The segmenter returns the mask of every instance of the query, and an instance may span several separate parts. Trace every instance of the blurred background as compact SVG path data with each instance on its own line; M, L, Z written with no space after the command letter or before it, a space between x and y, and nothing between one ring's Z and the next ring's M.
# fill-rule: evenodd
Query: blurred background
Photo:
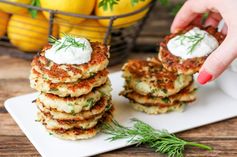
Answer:
M156 52L156 46L165 34L169 32L170 25L175 14L178 10L183 2L183 0L85 0L59 0L55 1L49 0L0 0L0 55L2 54L31 60L35 54L48 44L48 40L51 35L57 38L63 37L66 34L78 37L85 37L93 42L98 41L110 45L110 50L111 56L110 65L114 65L126 60L129 54L133 52L137 53L142 52Z

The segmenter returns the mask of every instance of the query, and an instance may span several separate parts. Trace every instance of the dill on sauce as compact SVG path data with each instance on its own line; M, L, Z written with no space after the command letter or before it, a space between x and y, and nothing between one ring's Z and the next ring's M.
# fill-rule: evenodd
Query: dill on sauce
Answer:
M82 48L84 51L85 47L85 42L83 43L79 43L81 42L76 41L76 37L70 35L64 34L63 33L64 37L64 39L65 40L61 41L52 36L49 37L49 42L50 44L56 46L54 47L59 47L55 50L58 51L61 49L66 48L66 50L70 47Z
M204 39L205 35L203 35L198 33L194 35L189 35L183 34L181 35L177 38L174 40L180 40L181 45L184 45L184 41L187 40L187 42L192 43L188 48L188 50L187 54L192 54L193 51L202 40Z

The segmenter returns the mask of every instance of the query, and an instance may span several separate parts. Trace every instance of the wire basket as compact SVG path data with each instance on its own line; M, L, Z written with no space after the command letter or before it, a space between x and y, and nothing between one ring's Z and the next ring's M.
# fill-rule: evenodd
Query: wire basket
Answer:
M136 11L116 16L99 16L91 15L77 14L55 10L48 9L19 3L12 2L4 0L0 0L1 3L3 3L28 9L32 9L36 10L40 12L48 13L48 19L49 20L45 21L41 19L33 24L32 23L28 23L23 19L28 17L23 17L19 21L16 17L10 20L14 22L9 22L8 26L15 29L8 29L8 35L1 38L0 43L1 49L1 53L7 53L11 55L27 59L32 59L35 53L23 53L20 51L29 51L22 49L18 49L14 47L15 43L23 42L30 47L34 45L39 45L35 51L39 51L43 46L47 44L48 37L55 34L55 30L61 33L57 33L56 37L60 37L63 36L63 33L68 34L75 36L83 36L93 41L100 41L110 46L110 52L111 56L110 61L110 65L114 65L124 60L134 46L137 38L149 15L152 9L156 2L156 0L152 0L150 3ZM122 25L114 25L115 21L125 18L134 16L145 11L146 11L145 15L140 18L133 21L130 20L129 22ZM70 23L63 19L58 18L58 15L61 15L71 17L80 18L87 22L77 24ZM108 26L98 25L94 22L99 20L108 20ZM10 36L14 37L15 41L10 40L11 44L9 41ZM35 37L34 34L40 34L43 35L39 37ZM30 16L22 14L16 16ZM29 29L28 26L32 28L38 28L36 29Z

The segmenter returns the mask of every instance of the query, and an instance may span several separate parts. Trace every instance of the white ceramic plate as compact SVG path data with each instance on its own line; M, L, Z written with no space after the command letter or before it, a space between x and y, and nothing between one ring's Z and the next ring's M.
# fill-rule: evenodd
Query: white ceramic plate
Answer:
M134 110L128 105L128 101L117 94L122 90L123 82L120 72L109 75L110 77L113 88L113 102L115 106L115 119L123 125L127 126L131 126L130 119L133 118L137 118L151 125L157 129L167 129L169 132L174 133L186 130L208 124L237 116L237 100L234 99L226 95L217 88L213 82L205 86L199 88L198 93L198 98L196 102L189 105L182 113L176 112L160 115L148 115ZM109 137L108 135L100 134L93 138L88 140L78 141L68 141L59 139L49 135L41 124L35 121L37 111L36 107L32 102L39 94L35 93L12 98L5 102L5 107L15 120L26 135L42 156L47 157L63 157L68 156L72 157L89 156L113 150L127 146L126 140L122 140L111 142L105 140Z

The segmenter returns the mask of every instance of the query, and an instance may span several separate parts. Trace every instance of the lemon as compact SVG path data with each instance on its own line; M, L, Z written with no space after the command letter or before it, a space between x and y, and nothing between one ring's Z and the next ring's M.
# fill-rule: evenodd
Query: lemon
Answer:
M9 19L9 14L5 13L1 11L0 12L0 18L1 16L0 21L0 38L5 34L7 30L7 26Z
M28 9L23 7L19 7L14 5L3 3L5 2L0 2L0 10L1 10L8 13L16 14L20 14L27 13ZM31 1L33 0L9 0L7 1L14 2L25 4L31 4Z
M9 39L12 44L18 48L23 51L30 52L38 51L39 50L48 43L48 33L49 25L47 20L40 11L37 15L34 19L28 14L26 15L19 15L15 14L11 17L8 25L8 29L7 31ZM54 26L53 31L53 35L57 37L57 28L58 27Z
M66 34L71 35L77 37L83 37L88 39L93 42L97 41L102 42L104 41L104 39L106 32L107 28L103 26L96 20L88 19L90 20L85 20L84 22L79 25L72 25L68 24L60 25L59 27L60 37L63 37L65 33Z
M97 16L115 16L123 14L130 13L139 9L147 5L152 1L150 0L139 1L136 5L133 6L130 0L119 0L118 4L116 4L114 5L112 10L109 8L106 10L103 9L103 7L99 7L99 3L103 0L97 0L95 12ZM148 10L149 9L147 9L143 11L134 15L116 19L113 24L113 26L118 27L125 27L129 26L133 24L137 21L143 17L144 17ZM109 25L110 20L104 19L106 20L99 20L99 21L102 25L107 26Z
M63 11L72 13L89 15L93 11L95 4L95 0L40 0L41 6L41 7L50 9ZM56 14L55 16L63 20L58 22L67 22L75 24L82 22L85 19L76 17L61 15L63 14ZM49 16L48 12L42 12L47 16L45 17L49 18ZM56 20L58 20L57 18Z

